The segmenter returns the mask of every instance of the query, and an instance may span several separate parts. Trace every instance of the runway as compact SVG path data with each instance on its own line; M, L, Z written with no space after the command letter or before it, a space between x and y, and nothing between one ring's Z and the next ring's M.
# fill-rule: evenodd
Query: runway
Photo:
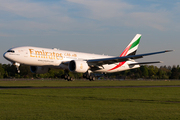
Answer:
M0 89L85 89L100 88L150 88L165 87L180 87L180 85L153 85L149 86L145 85L147 86L54 86L56 87L50 86L37 87L31 86L0 86Z

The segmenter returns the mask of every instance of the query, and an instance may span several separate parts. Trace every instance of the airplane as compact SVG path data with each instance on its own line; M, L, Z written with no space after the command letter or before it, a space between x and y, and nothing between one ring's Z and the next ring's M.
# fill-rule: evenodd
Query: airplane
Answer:
M137 68L141 67L140 66L140 65L157 63L161 63L161 61L147 62L136 62L135 59L139 59L144 57L145 56L159 54L174 51L172 50L168 50L157 52L148 53L144 54L140 54L136 55L136 54L139 44L141 38L141 34L136 34L136 35L125 49L121 54L120 56L111 56L94 54L78 52L70 51L60 50L56 48L51 49L38 47L26 46L10 48L8 51L3 54L4 58L11 62L12 64L16 66L18 74L19 72L20 74L19 66L22 64L31 66L30 67L30 69L32 73L42 74L48 72L51 68L55 68L64 69L65 73L63 77L69 81L73 79L68 75L68 71L80 73L83 73L83 77L90 80L91 81L95 80L94 72L95 73L110 73L122 71Z

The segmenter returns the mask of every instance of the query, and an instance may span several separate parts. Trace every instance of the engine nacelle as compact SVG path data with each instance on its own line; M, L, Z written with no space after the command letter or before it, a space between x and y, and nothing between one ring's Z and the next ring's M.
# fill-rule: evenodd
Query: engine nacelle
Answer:
M89 67L86 61L77 61L73 60L69 62L69 66L68 67L71 72L75 72L84 73L89 69Z
M41 74L47 73L49 70L49 68L48 67L44 67L34 66L30 66L30 69L32 73Z

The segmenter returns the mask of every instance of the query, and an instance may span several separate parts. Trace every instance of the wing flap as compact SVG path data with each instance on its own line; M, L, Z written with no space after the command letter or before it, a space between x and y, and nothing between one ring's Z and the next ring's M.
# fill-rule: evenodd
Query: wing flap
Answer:
M130 63L127 65L137 65L148 64L161 63L163 62L161 61L155 61L153 62L142 62Z

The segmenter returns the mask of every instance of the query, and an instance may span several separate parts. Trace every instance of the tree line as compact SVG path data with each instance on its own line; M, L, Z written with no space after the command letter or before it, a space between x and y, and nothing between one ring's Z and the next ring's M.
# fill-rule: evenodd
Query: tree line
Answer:
M114 73L106 74L95 74L98 78L107 79L180 79L180 69L179 65L175 66L162 66L158 68L157 66L149 65L151 66L144 65L139 68L123 71ZM30 71L30 66L22 65L20 67L21 72L19 73L16 72L16 68L14 65L8 64L0 64L0 78L62 78L60 77L64 74L64 70L58 69L51 69L48 73L42 74L35 74ZM79 79L79 78L83 78L83 74L81 73L77 73L69 72L69 75L74 78Z

